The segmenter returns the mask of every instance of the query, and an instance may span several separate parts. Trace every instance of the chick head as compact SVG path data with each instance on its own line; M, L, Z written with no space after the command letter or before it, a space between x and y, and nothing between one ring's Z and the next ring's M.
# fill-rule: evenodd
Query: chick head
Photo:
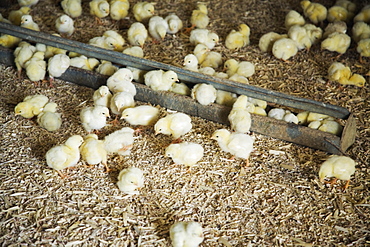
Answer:
M230 135L230 131L229 131L225 129L220 129L218 130L217 130L212 134L211 139L218 141L223 141L227 139Z
M198 64L198 60L194 54L189 54L185 56L183 66L190 67L199 65Z
M109 88L107 86L103 85L104 86L99 87L98 91L101 97L103 97L107 96L110 92Z
M84 141L85 140L81 137L83 136L77 135L71 135L73 136L69 137L65 143L65 145L71 148L78 148Z
M238 61L234 59L227 59L229 60L225 61L224 66L224 70L230 72L232 74L236 72L238 65Z
M166 132L165 129L166 131L168 124L168 120L166 118L162 118L158 120L154 126L155 134L156 135L160 134L161 133Z
M248 25L244 24L240 24L239 27L240 33L241 33L246 36L249 36L250 34L250 27Z
M61 16L56 20L58 21L62 24L65 24L71 21L72 19L67 15L63 15Z
M17 104L15 108L15 115L19 115L25 118L32 118L34 115L31 104L27 102L21 102Z
M178 82L179 82L178 76L177 76L176 72L169 70L170 71L166 71L163 75L163 76L165 80L169 80L173 82L173 83Z
M208 36L209 40L215 43L218 43L219 41L219 37L216 33L212 32L210 32Z
M359 87L364 87L366 82L366 79L361 75L357 74L353 74L350 78L349 80L351 83L352 84Z
M33 19L31 15L23 15L21 18L21 24L28 24L33 22Z
M146 2L143 6L144 12L146 12L151 15L154 15L155 9L153 4L148 2Z
M98 7L99 9L105 16L109 15L110 10L110 6L108 2L104 1L105 2L101 2Z
M199 3L197 5L197 9L201 12L205 14L208 14L207 6L205 4Z

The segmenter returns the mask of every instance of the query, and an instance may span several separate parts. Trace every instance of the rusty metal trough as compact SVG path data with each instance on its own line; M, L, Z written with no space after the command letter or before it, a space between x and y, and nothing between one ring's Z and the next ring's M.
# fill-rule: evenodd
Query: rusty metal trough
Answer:
M341 137L303 126L253 114L251 130L258 133L335 154L343 154L353 144L356 133L356 124L354 116L347 109L333 105L293 96L286 94L236 82L190 71L174 66L146 59L130 56L119 52L111 51L79 42L47 34L0 22L0 33L13 35L32 42L42 43L82 54L87 56L109 61L122 66L128 66L149 71L155 69L172 70L176 72L180 80L189 83L208 83L219 89L245 95L281 105L303 110L314 111L347 121ZM205 106L201 105L189 97L175 94L170 92L162 92L154 91L142 84L135 83L137 90L136 100L157 104L163 107L224 124L229 124L227 118L230 108L216 104ZM105 84L107 77L97 73L70 67L59 79L96 89L100 86ZM10 66L14 66L13 50L0 47L0 63Z

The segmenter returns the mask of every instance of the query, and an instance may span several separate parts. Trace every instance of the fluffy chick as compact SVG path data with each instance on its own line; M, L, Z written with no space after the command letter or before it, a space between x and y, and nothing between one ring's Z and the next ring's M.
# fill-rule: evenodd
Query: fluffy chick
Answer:
M11 21L10 21L2 16L1 12L0 15L0 22L9 23L7 24L12 24Z
M341 84L346 85L354 85L360 87L364 87L366 82L366 79L361 75L355 73L353 74L352 74L350 78L346 81L343 83Z
M112 38L113 38L113 42L114 50L117 51L121 52L123 50L123 46L125 43L125 39L122 37L123 36L116 31L112 30L108 30L103 33L103 37Z
M231 107L235 102L237 98L237 95L234 93L229 92L221 90L217 90L217 94L215 102L218 104L227 106Z
M89 58L83 55L80 56L71 58L70 61L70 66L71 66L87 70L92 71L93 71L96 66L98 66L99 62L100 61L95 58Z
M134 22L130 27L127 32L128 40L131 45L133 45L143 47L148 37L148 32L146 28L143 23L138 22Z
M189 39L191 44L195 45L199 44L203 44L207 46L209 49L213 49L218 42L219 40L219 36L214 32L210 31L207 29L202 29L198 28L198 29L191 30Z
M144 185L144 180L143 171L138 168L134 167L132 167L121 170L118 176L118 180L117 185L120 190L121 191L127 194L136 194L140 193L136 190L142 188Z
M275 41L280 39L283 38L287 38L287 35L285 34L279 34L275 32L269 32L265 34L261 36L261 37L259 40L259 47L262 52L272 52L272 48Z
M70 57L64 54L58 54L54 56L50 58L49 57L47 68L49 74L50 82L54 81L54 77L59 77L69 68L70 64Z
M190 88L184 83L180 82L181 83L176 83L172 84L172 85L169 91L177 94L188 96L190 96L191 92Z
M320 125L318 129L322 131L326 132L339 136L341 135L343 128L337 121L329 119L325 119L323 120L322 120Z
M35 5L40 1L38 0L18 0L18 4L22 7L25 6L30 7Z
M80 153L83 160L87 162L88 165L92 165L103 164L105 167L107 172L111 170L107 167L107 152L105 149L103 140L99 140L97 135L95 134L89 134L84 137L84 142L80 147Z
M362 57L370 57L370 38L365 38L367 39L361 39L358 43L356 49L357 51L360 55L360 62L363 62Z
M255 67L253 63L246 61L238 62L237 60L233 59L228 59L224 64L224 68L229 77L230 77L235 74L238 74L245 77L249 77L253 75L255 72Z
M302 26L296 25L292 25L294 26L291 26L288 32L288 34L289 38L295 41L298 49L300 50L305 49L310 49L310 48L312 45L311 40L308 34L306 29Z
M29 60L30 60L33 55L36 51L36 47L25 41L23 41L19 43L17 48L14 51L14 61L17 68L18 76L19 77L20 77L22 69L25 68L25 63Z
M195 72L198 72L198 61L197 57L193 54L189 54L185 56L183 64L184 68Z
M180 143L174 143L169 145L165 150L165 156L168 157L172 158L173 162L176 164L183 164L191 168L193 166L200 160L202 159L204 153L204 149L200 144L189 142L184 142Z
M210 67L216 69L222 64L222 54L218 52L213 51L208 51L204 60L201 64L200 66L203 67Z
M313 3L309 1L301 1L300 3L303 10L303 13L305 17L309 18L310 21L315 24L322 23L327 17L327 8L323 5L319 3Z
M139 46L131 46L133 47L129 47L123 50L123 53L128 55L135 56L141 58L145 57L144 56L144 53L142 48Z
M25 67L26 73L30 81L37 82L42 80L45 78L46 70L46 63L44 60L44 52L36 51L33 55L25 64Z
M83 138L79 135L73 135L67 139L65 143L53 147L47 151L46 155L46 159L47 165L55 170L59 173L62 178L66 176L60 171L66 168L75 166L78 162L80 158L80 154L79 147L83 142Z
M81 16L82 12L81 0L64 0L60 2L64 12L69 16L73 18L77 18L77 17Z
M111 100L112 96L111 92L110 92L108 87L104 85L102 85L96 90L94 92L93 96L94 106L98 106L98 105L106 107L109 107L110 105Z
M285 17L285 26L287 30L291 29L289 28L295 25L303 26L305 23L304 17L301 14L294 10L290 10Z
M202 44L199 44L195 46L193 53L196 57L198 59L198 63L200 64L203 63L207 56L210 50L206 45Z
M164 40L166 34L169 27L168 28L168 24L162 17L158 16L152 16L149 21L148 27L148 31L152 38L157 41Z
M134 5L132 10L134 15L134 18L139 22L147 22L154 14L155 9L153 4L145 1L143 2L138 2Z
M355 42L359 42L360 40L370 38L370 25L364 22L357 22L353 25L352 30L352 37Z
M233 50L242 48L248 45L249 45L250 41L249 39L250 33L250 29L248 25L244 24L240 24L239 27L239 31L233 30L226 36L225 42L225 46L229 49Z
M37 23L34 22L32 16L30 15L23 15L21 18L21 25L19 26L36 31L40 31L40 29Z
M284 61L286 61L298 53L298 49L297 45L295 41L289 38L282 38L277 40L273 43L272 50L272 52L275 57Z
M181 19L174 13L171 13L165 17L165 21L169 24L168 25L167 33L171 34L175 34L180 31L183 27L183 23Z
M354 16L351 16L351 12L350 14L347 9L341 6L338 6L334 5L328 9L327 15L327 19L329 22L342 21L346 22L349 21L349 18Z
M177 74L173 71L171 70L164 72L166 71L160 70L154 70L147 72L144 76L144 81L147 86L156 91L168 91L171 87L173 83L179 82Z
M326 39L321 42L321 48L324 49L337 52L341 54L344 54L350 46L351 40L350 36L344 33L335 32L331 34L326 38Z
M25 97L22 102L18 103L15 108L14 111L15 111L15 115L19 115L25 118L31 118L40 114L44 107L47 103L49 100L47 96L39 94L35 94L37 95L30 95Z
M93 0L89 2L90 12L90 14L94 16L100 20L100 18L103 18L108 16L110 12L110 7L109 3L105 0Z
M183 135L191 131L192 127L191 118L186 114L182 113L178 112L180 113L176 113L168 115L158 120L154 126L155 133L156 135L160 133L164 134L165 135L171 135L174 140L178 139Z
M230 123L231 127L232 130L238 133L249 133L251 126L252 119L251 118L250 111L250 107L253 106L249 101L248 103L248 97L244 95L240 95L236 100L232 107L231 111L228 115L228 119Z
M104 60L103 60L95 70L99 73L103 75L111 76L112 75L119 69L118 67L112 64L112 62Z
M203 83L199 83L194 86L191 91L191 97L196 100L196 101L202 105L209 105L215 102L217 95L217 91L212 85Z
M37 123L43 128L51 132L60 129L62 123L61 114L56 112L57 108L57 104L53 102L48 102L45 106L40 114L38 114L37 119Z
M341 21L337 21L337 22L330 23L326 26L324 34L321 36L325 39L331 34L337 32L342 33L346 33L347 31L347 24L345 22Z
M9 12L8 19L11 23L17 26L20 26L21 24L21 17L24 15L28 15L30 13L31 9L32 8L24 6L17 10L13 10Z
M202 227L199 223L195 222L177 222L172 225L171 226L169 232L170 232L170 236L171 242L173 247L198 247L200 243L202 243L204 239L203 231Z
M127 17L130 6L130 4L128 0L111 0L110 3L110 17L114 20L118 21L123 19L126 17Z
M120 92L127 92L135 96L137 91L135 86L132 82L133 78L133 75L132 71L127 68L120 68L111 76L107 79L107 85L111 92L115 93Z
M110 154L117 154L121 155L126 156L130 155L132 147L133 147L134 139L133 134L134 136L134 130L128 127L124 127L111 133L104 138L104 147L106 151Z
M154 125L157 121L159 116L159 112L158 108L148 105L140 105L142 106L137 106L132 108L128 108L123 111L121 119L123 119L127 122L132 125L144 125L142 126Z
M106 118L110 116L109 114L109 110L107 107L101 106L96 106L92 107L86 107L82 109L80 113L80 117L82 124L82 125L86 131L90 133L91 131L95 130L99 130L104 127L106 126Z
M343 187L346 188L349 186L350 177L355 173L356 167L355 169L356 164L354 160L349 157L343 156L334 155L330 157L320 166L319 175L320 181L323 182L326 177L334 177L336 182L337 178L338 179L347 181L345 186Z
M131 94L127 92L116 92L112 97L110 103L110 109L112 112L113 113L117 115L121 115L122 111L127 108L134 107L135 105L134 96Z
M339 62L333 62L328 69L328 78L330 81L334 81L338 82L342 84L346 83L351 76L352 73L351 72L350 68Z
M201 28L203 29L207 27L209 23L209 20L207 7L206 5L202 3L198 3L197 5L197 9L193 10L192 13L190 20L190 22L192 26L192 28L196 27L197 28Z
M117 42L111 37L102 37L98 36L100 37L95 37L90 39L88 43L88 44L102 48L110 50L115 50L116 48L115 43Z
M68 35L66 36L71 36L73 33L75 29L74 26L74 22L72 18L67 15L62 15L56 19L55 26L58 32L59 33L63 35L64 34Z
M364 6L358 14L354 17L353 21L356 22L362 21L368 23L370 22L370 5L365 5L367 6Z

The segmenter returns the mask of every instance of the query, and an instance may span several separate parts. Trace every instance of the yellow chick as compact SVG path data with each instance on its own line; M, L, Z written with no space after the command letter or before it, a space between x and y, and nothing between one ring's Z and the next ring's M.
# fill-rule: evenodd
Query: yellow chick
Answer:
M272 48L275 41L281 39L281 38L285 38L289 37L285 34L280 34L273 32L269 32L265 34L261 36L261 37L259 40L259 47L262 52L272 52Z
M369 23L370 21L370 5L365 5L367 6L364 6L358 14L354 17L353 21L356 22L362 21L363 22Z
M121 119L123 119L127 122L132 125L141 125L145 126L154 125L157 121L159 116L159 112L158 108L148 105L140 105L142 106L137 106L132 108L128 108L123 111Z
M167 33L171 34L175 34L180 30L183 28L183 23L181 19L174 13L171 13L165 17L165 21L167 22L168 26Z
M132 46L134 47L129 47L123 50L123 53L129 55L138 57L142 58L144 57L144 53L142 48L139 46Z
M66 50L51 46L46 46L43 44L37 43L36 46L37 50L45 52L45 59L48 59L53 56L59 54L66 54L67 52L67 50ZM62 37L58 34L54 33L53 36Z
M360 62L364 62L362 61L362 57L370 57L370 38L366 38L368 39L362 39L358 42L356 50L360 55Z
M179 82L177 74L173 71L171 70L164 72L166 71L160 70L154 70L147 72L144 76L144 81L147 86L156 91L169 91L173 83Z
M71 17L73 18L77 18L77 17L81 16L82 12L81 0L62 0L61 3L62 8L65 13L66 14Z
M56 112L57 110L57 104L53 102L48 102L44 107L42 111L42 112L37 115L37 123L43 128L51 132L60 129L62 123L61 114Z
M254 105L259 107L263 109L266 109L267 107L267 102L264 100L254 98L250 97L248 97L248 102L252 103Z
M248 45L249 45L250 41L249 39L250 33L250 29L248 25L244 24L240 24L239 27L239 31L233 30L226 36L225 43L225 45L228 49L233 50L242 48Z
M195 46L194 51L195 52L193 52L197 59L198 59L198 63L203 63L207 56L209 51L211 50L205 45L203 44L199 44Z
M104 85L102 85L96 90L94 92L93 96L94 106L99 106L97 105L108 107L110 106L110 103L112 96L111 92L110 92L108 87Z
M307 118L307 122L310 123L314 121L321 121L325 119L328 119L332 120L334 119L329 116L324 114L322 114L313 112L309 112Z
M178 139L183 135L191 131L192 127L191 118L186 114L178 112L179 113L170 114L158 120L154 126L155 133L156 135L158 134L171 135L174 140Z
M282 120L289 123L293 123L298 124L298 119L296 115L288 110L286 110Z
M127 68L120 68L111 76L107 79L107 85L109 89L112 93L115 93L124 91L130 93L134 96L136 95L136 88L132 82L133 78L133 74L132 71Z
M25 64L25 67L26 73L30 81L37 82L42 80L45 78L46 70L46 63L44 60L44 52L36 51L33 55Z
M330 81L334 81L338 82L342 84L346 83L351 76L352 73L351 72L350 68L339 62L333 62L328 69L328 78Z
M190 20L190 22L192 26L191 28L195 28L193 27L204 29L208 26L209 22L208 12L207 7L205 4L199 3L197 5L197 9L193 10L192 13Z
M138 168L134 167L132 167L121 170L118 176L118 180L117 185L120 190L121 191L127 194L140 194L137 190L143 187L144 185L144 178L143 171Z
M204 239L204 236L202 227L199 223L195 222L177 222L172 225L171 226L169 232L170 232L170 236L171 242L173 247L198 247L200 243L202 243Z
M25 97L22 102L18 103L15 108L14 111L15 111L15 115L19 115L25 118L31 118L40 114L45 106L49 100L47 96L39 94L35 94L37 95L30 95Z
M59 33L63 35L64 34L68 35L66 36L71 36L73 33L75 29L74 26L74 22L72 18L67 15L62 15L56 19L55 26L58 32Z
M189 39L191 44L195 45L199 44L203 44L207 46L209 49L213 49L218 42L219 40L219 36L214 32L210 31L207 29L202 29L198 28L198 29L191 30Z
M364 22L357 22L353 25L352 30L352 37L355 42L359 42L360 40L370 38L370 25Z
M111 0L110 3L110 17L114 20L118 21L123 19L126 17L127 17L130 5L129 1L127 0Z
M347 31L347 24L345 22L341 21L335 21L337 22L329 23L325 29L325 31L323 35L321 36L325 39L331 34L336 32L341 33L346 33Z
M134 96L131 94L127 92L116 92L112 97L110 103L110 107L111 112L117 115L121 115L122 111L127 108L134 107L135 105Z
M176 164L182 164L191 168L193 166L200 160L202 159L204 152L204 148L199 144L191 142L183 142L179 143L174 143L169 145L165 150L165 156L168 157L172 158L173 162Z
M90 14L94 16L99 23L101 23L101 18L104 18L108 16L110 12L110 7L109 3L105 0L93 0L89 2L90 10Z
M210 67L216 69L221 65L222 65L222 54L214 51L209 51L206 55L205 59L204 60L201 64L200 66L203 67Z
M249 163L248 158L253 150L253 146L254 140L251 136L243 133L233 133L226 129L221 129L217 130L212 134L211 139L216 140L222 151L230 153L234 156L238 158L241 158L246 160L246 164L248 167Z
M49 57L47 68L50 80L50 82L54 81L55 76L56 77L59 77L69 68L70 64L70 57L69 59L68 55L62 54L58 54L54 56L50 58Z
M215 102L218 104L227 106L231 107L235 102L237 98L237 95L234 93L229 92L222 90L217 90L217 93Z
M348 12L354 13L355 12L357 7L356 4L349 0L337 0L335 3L336 6L340 6L348 10Z
M103 75L111 76L112 75L119 69L118 67L112 64L112 62L104 60L103 60L95 70L97 72Z
M343 128L337 121L329 119L325 119L323 120L322 120L320 125L318 129L322 131L326 132L339 136L341 135Z
M154 10L154 5L151 3L145 1L143 2L138 2L134 5L132 11L133 9L134 18L139 22L147 22L154 14L155 8Z
M255 72L255 65L250 62L246 61L238 62L237 60L233 59L228 59L224 64L224 68L229 77L230 77L235 74L238 74L245 77L249 77L253 75Z
M313 3L309 1L301 1L300 3L305 17L309 18L310 21L315 24L322 23L327 17L327 8L321 4L317 3Z
M190 96L191 92L190 88L184 83L180 82L182 83L176 83L172 84L172 85L169 91L174 93L183 95L188 96Z
M103 140L99 140L97 135L95 134L89 134L84 137L84 141L82 145L79 147L80 151L81 157L88 165L93 165L102 164L106 167L106 172L110 171L107 164L107 152L105 149Z
M364 87L366 82L366 79L361 75L355 73L353 74L352 74L350 78L344 83L341 84L348 85L354 85L360 87Z
M28 7L24 6L17 10L11 10L8 16L8 20L13 24L17 26L20 26L21 24L21 17L24 15L28 15L30 13L31 9L32 8Z
M247 78L236 73L235 74L229 77L228 79L234 81L245 84L249 84L249 82L248 78Z
M69 137L64 144L57 145L48 150L46 154L46 159L47 165L55 170L59 173L62 178L66 176L60 171L66 168L75 166L78 162L80 158L80 154L79 147L83 142L83 138L79 135L74 135Z
M342 21L346 22L349 21L350 14L346 8L339 6L333 6L328 9L327 18L327 19L329 22Z
M113 42L114 50L119 52L123 51L123 46L125 43L125 41L121 34L113 30L108 30L104 32L103 37L107 37L113 38Z
M323 30L321 28L316 26L312 24L305 24L303 27L305 28L308 36L310 40L311 44L312 45L316 44L322 37L323 34Z
M202 67L200 68L199 69L199 73L205 74L207 75L214 76L216 72L214 68L208 67Z
M273 46L272 47L272 52L275 57L284 61L286 61L292 57L297 54L298 50L297 43L293 40L289 38L281 38L274 42Z
M304 17L301 14L294 10L290 10L285 17L285 26L287 30L291 29L289 28L295 25L303 26L305 23Z
M199 83L194 86L191 91L191 97L196 100L196 101L202 105L209 105L215 102L217 94L217 91L212 85L203 83Z
M80 56L71 58L70 61L70 66L71 66L87 70L92 71L93 71L96 66L98 66L99 62L97 59L93 58L87 58L86 56L82 55Z
M29 7L36 5L39 1L40 0L18 0L18 4L22 7L24 6Z
M153 16L149 19L148 30L148 31L152 38L157 41L164 40L166 34L168 29L168 24L162 17L158 16Z
M351 38L347 34L335 32L331 34L326 38L326 39L321 42L321 48L326 50L338 52L338 53L343 54L346 52L349 47L351 42Z
M288 34L289 38L295 41L298 49L300 50L304 49L308 49L309 50L312 45L311 41L306 29L303 26L295 25L289 28Z
M127 33L128 40L131 45L143 47L148 37L148 32L146 28L143 23L138 22L136 22L132 24L128 30Z
M36 31L40 31L38 24L34 22L32 16L30 15L23 15L21 18L21 25L19 26Z
M195 72L198 72L198 61L197 57L193 54L189 54L185 56L183 64L184 68Z
M111 133L104 138L104 147L106 151L110 154L118 154L123 156L127 156L131 154L131 150L133 147L134 140L134 136L133 136L135 131L131 128L127 127L124 127Z
M286 112L284 109L280 108L274 108L269 111L267 116L271 118L273 118L279 120L283 120L284 116Z
M297 114L298 121L298 124L305 125L309 124L308 123L307 118L310 112L308 111L304 111Z
M17 48L14 51L14 61L16 65L18 74L18 77L20 77L22 69L25 68L25 63L29 60L30 60L33 55L36 51L36 47L27 42L23 41L19 43Z
M324 181L326 177L334 177L334 182L338 179L347 181L345 186L344 187L345 189L349 186L350 178L355 172L356 168L355 169L356 164L354 160L349 157L344 156L332 155L325 162L324 161L320 167L319 174L320 181L322 182Z
M249 102L248 101L248 97L244 95L240 95L236 100L232 107L232 108L228 116L228 118L232 130L238 133L249 133L250 131L252 121L250 111L253 110L249 108L254 107L254 105Z
M95 37L90 39L88 43L88 44L102 48L109 50L115 50L115 44L116 42L114 38L110 37L102 37L98 36L100 37Z
M109 114L109 110L107 107L103 106L96 106L92 107L86 107L82 109L80 113L80 117L82 124L82 125L86 131L90 133L91 131L95 130L99 130L104 127L106 126L106 118L110 116Z

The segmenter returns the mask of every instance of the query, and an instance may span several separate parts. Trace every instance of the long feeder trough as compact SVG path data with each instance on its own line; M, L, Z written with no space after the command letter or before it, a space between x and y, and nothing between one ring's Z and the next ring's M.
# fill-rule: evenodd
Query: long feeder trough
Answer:
M70 51L77 52L88 57L92 57L103 60L107 60L119 65L132 67L148 71L158 69L175 71L181 81L194 84L201 83L207 83L212 85L217 89L245 95L269 102L302 110L312 111L338 118L346 121L341 137L328 133L292 123L288 123L268 117L252 114L252 122L251 131L290 142L336 154L343 154L354 142L356 134L356 124L354 116L347 109L337 106L261 88L211 76L187 70L174 66L146 59L136 57L71 40L1 22L0 23L0 33L12 35L31 42L41 43ZM137 89L136 100L156 104L169 109L182 112L216 122L224 124L229 124L227 117L232 108L216 104L205 106L198 103L190 97L176 94L171 92L155 91L145 85L133 82ZM96 89L105 84L108 77L97 73L73 67L70 67L59 79ZM8 66L14 66L13 50L0 46L0 62Z

